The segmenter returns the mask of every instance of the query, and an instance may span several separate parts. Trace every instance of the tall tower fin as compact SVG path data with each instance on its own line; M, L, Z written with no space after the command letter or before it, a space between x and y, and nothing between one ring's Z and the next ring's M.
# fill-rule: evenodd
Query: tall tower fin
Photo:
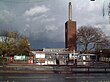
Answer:
M68 20L72 20L72 7L71 0L69 0L68 11Z

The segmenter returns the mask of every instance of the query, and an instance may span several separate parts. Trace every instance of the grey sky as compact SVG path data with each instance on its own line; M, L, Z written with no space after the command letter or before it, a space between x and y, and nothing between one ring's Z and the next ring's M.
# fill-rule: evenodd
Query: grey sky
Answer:
M0 0L0 28L6 28L14 30L17 30L22 33L25 34L33 40L39 41L44 41L48 42L48 46L49 44L50 46L49 42L64 42L64 27L65 23L68 19L68 14L67 16L68 8L68 1L70 0ZM110 35L110 31L108 22L108 18L107 16L103 17L102 15L103 1L105 5L105 9L107 12L107 5L109 1L110 0L97 0L94 2L89 1L91 0L72 0L73 15L72 17L77 23L77 28L82 25L90 25L97 26L103 29L104 32L108 35ZM42 43L45 44L47 45L47 43ZM42 47L46 47L45 45ZM106 12L105 14L107 14Z

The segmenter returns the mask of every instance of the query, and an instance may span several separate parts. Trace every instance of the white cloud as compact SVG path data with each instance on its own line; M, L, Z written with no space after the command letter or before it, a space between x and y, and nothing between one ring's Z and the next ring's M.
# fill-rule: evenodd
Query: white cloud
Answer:
M47 17L44 13L43 15L37 16L32 18L32 21L35 21L40 19L41 21L42 18L46 18Z
M44 28L48 31L53 31L57 30L57 27L54 25L48 25Z
M31 8L24 13L25 16L32 16L36 14L48 12L47 11L50 9L43 5L41 6L36 6L32 8Z
M32 20L30 18L26 18L27 23L28 22Z
M31 26L28 24L25 25L27 28Z
M47 19L43 19L42 22L51 22L57 20L54 18L45 18Z
M11 12L7 10L3 10L1 11L0 12L0 21L1 21L6 24L7 23L11 21L12 21L13 18L17 16Z

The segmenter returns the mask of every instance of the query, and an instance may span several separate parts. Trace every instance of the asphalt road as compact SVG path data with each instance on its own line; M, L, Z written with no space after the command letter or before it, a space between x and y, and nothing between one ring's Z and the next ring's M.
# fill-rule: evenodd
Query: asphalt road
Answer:
M0 82L110 82L110 77L109 79L110 74L14 74L16 73L12 74L7 74L9 73L5 74L0 74Z

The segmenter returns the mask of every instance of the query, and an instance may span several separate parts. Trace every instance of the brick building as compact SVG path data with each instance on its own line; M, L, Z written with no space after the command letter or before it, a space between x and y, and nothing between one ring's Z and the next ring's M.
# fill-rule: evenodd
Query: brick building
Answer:
M68 20L65 24L65 48L68 48L69 51L76 51L76 21L72 21L72 7L71 2L69 2L68 9Z

